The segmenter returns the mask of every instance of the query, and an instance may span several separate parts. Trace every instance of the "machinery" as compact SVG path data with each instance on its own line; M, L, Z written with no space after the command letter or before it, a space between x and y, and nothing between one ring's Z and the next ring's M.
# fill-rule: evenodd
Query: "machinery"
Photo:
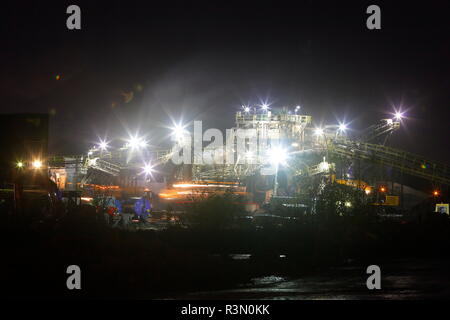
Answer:
M368 194L372 192L377 181L376 176L366 177L372 181L364 182L361 166L373 166L373 171L379 170L374 168L388 168L401 174L415 177L429 181L434 185L450 185L450 173L447 165L401 150L386 146L388 139L401 126L401 113L390 119L383 119L356 135L351 136L348 132L345 124L313 127L311 116L298 114L299 107L293 112L285 108L271 110L264 108L259 112L247 108L236 113L236 126L227 133L234 137L242 130L254 133L254 137L245 141L245 153L235 152L239 147L233 137L231 147L235 154L232 163L223 162L224 146L203 147L203 154L219 155L220 161L209 163L186 163L175 165L170 161L180 144L191 138L189 134L176 142L172 149L156 149L147 147L145 141L135 137L126 144L117 148L108 147L104 142L91 149L84 155L49 158L48 164L54 180L61 188L78 190L90 184L101 185L116 185L130 193L138 193L146 187L150 187L163 198L170 199L176 195L178 200L182 199L187 193L198 194L198 190L204 181L213 181L223 185L230 183L236 186L234 192L242 192L256 199L257 192L264 193L263 199L271 189L272 196L289 196L296 191L295 181L304 177L320 177L325 182L334 182L360 189ZM190 185L189 190L181 190L173 185ZM212 190L214 184L208 184L208 188Z

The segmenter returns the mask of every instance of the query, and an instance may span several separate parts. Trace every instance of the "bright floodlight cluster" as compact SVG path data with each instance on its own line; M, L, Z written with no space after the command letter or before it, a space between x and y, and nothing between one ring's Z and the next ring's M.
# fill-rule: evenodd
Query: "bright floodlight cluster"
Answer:
M280 147L275 147L269 150L269 162L277 166L281 164L285 164L288 158L288 151Z
M147 145L147 143L144 138L135 136L132 136L128 141L128 148L129 146L132 150L146 147Z

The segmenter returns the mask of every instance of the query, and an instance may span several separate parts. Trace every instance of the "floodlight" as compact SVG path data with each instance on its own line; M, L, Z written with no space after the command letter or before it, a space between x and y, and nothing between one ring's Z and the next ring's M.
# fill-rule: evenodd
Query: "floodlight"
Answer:
M100 140L99 144L98 142L98 147L101 149L99 150L106 151L108 147L108 142L104 141L105 140Z
M149 163L145 163L144 166L143 168L142 166L143 172L147 177L147 175L151 175L155 170L153 169L154 165L152 165Z
M147 144L147 143L143 138L135 136L132 136L128 141L128 146L132 149L142 148L146 146Z
M38 169L40 169L42 166L42 161L40 160L34 160L32 163L33 168Z
M339 131L342 131L343 132L347 130L348 128L346 124L343 123L339 125Z
M288 155L287 151L281 148L277 147L270 150L269 151L269 160L271 163L276 165L283 164L285 163L288 157Z
M316 135L322 135L324 134L324 130L321 128L316 128L314 132Z
M396 112L394 116L394 117L397 121L401 120L404 116L403 113L400 112Z

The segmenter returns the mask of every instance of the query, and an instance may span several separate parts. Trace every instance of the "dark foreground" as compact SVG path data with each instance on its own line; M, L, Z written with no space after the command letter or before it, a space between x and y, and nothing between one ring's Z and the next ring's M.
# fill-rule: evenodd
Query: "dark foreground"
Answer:
M170 298L191 300L200 299L229 299L233 300L242 299L305 300L370 300L377 299L381 300L392 299L400 300L411 299L450 299L450 261L424 260L409 259L411 260L398 260L379 263L382 273L382 290L368 290L366 286L367 275L365 266L353 266L332 268L313 275L307 275L300 278L291 279L274 275L270 276L255 278L248 283L240 285L235 288L226 290L196 292L170 297Z
M57 222L32 223L13 217L4 217L0 232L0 248L2 256L0 269L2 295L11 298L102 299L106 298L149 299L389 299L450 298L449 268L450 264L450 220L444 216L432 216L420 222L388 221L372 221L359 217L340 217L318 221L307 218L294 220L268 220L257 224L247 221L218 228L214 225L188 228L173 227L160 231L144 231L130 232L106 227L80 209ZM373 264L380 266L382 275L382 291L369 291L366 287L366 267ZM68 276L66 270L69 265L77 265L81 268L82 290L68 290L66 284Z

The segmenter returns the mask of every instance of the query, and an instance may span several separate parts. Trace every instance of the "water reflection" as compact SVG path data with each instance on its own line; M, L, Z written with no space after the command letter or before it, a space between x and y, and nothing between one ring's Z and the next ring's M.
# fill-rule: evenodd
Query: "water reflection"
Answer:
M450 298L450 278L447 272L450 266L450 262L432 261L403 260L386 263L380 263L382 274L382 290L368 290L366 286L367 275L365 266L354 266L330 269L317 275L292 279L276 274L253 278L249 283L243 284L232 290L226 290L190 293L178 298L195 299L264 299L287 300L370 300L375 299L380 300L397 299L437 299Z

